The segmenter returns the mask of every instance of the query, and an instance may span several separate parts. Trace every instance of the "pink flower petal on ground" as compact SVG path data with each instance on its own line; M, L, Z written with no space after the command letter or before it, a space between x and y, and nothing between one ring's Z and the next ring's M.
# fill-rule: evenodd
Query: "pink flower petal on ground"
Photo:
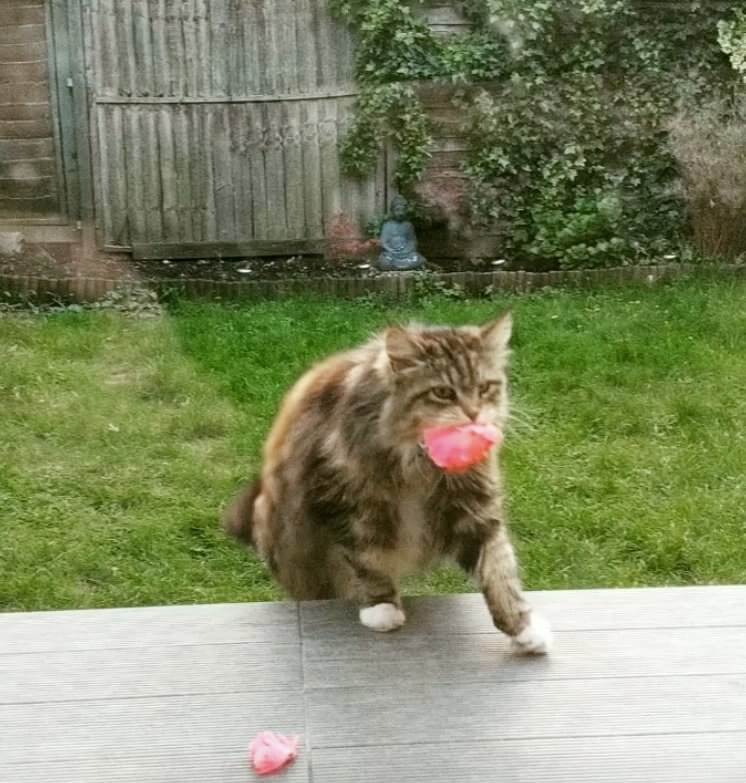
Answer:
M289 738L271 731L262 731L250 742L249 751L250 762L257 774L263 775L278 771L297 757L299 737Z
M451 473L459 473L484 460L492 447L501 440L501 435L498 429L492 425L468 424L457 426L428 428L424 432L425 447L429 456L436 465Z

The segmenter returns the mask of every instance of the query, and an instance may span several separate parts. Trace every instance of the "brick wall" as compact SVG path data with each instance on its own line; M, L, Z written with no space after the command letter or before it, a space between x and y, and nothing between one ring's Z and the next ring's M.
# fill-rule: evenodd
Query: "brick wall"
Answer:
M0 221L54 221L59 215L55 150L50 111L49 81L47 57L46 18L44 0L0 0Z

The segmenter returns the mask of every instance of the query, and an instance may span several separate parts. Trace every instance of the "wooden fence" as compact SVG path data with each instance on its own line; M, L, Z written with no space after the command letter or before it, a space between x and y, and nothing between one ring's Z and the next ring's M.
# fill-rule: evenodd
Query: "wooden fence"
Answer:
M354 42L347 28L333 19L326 0L0 0L0 225L46 223L82 231L88 248L131 251L140 258L290 254L321 251L333 217L341 213L361 234L368 219L384 211L391 195L389 162L384 151L374 174L363 182L345 177L340 169L339 142L350 124L357 88L354 82ZM454 3L432 0L415 7L438 35L460 34L469 28ZM454 176L452 137L437 143L432 158L430 191L440 193L443 176Z
M356 89L353 80L353 44L348 30L333 19L322 0L83 0L97 214L102 243L108 249L131 248L139 258L283 254L319 250L329 221L340 211L362 225L386 203L386 175L383 160L376 175L363 182L346 179L340 172L338 142L350 120Z

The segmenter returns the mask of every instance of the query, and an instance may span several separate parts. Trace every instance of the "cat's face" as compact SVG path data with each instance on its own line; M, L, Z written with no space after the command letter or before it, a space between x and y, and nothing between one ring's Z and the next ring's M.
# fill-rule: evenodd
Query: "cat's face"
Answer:
M399 435L406 439L419 440L426 427L456 425L474 422L504 425L508 410L506 367L511 326L511 316L507 315L480 328L442 329L390 329L386 335L386 348L394 378L395 397L393 401Z

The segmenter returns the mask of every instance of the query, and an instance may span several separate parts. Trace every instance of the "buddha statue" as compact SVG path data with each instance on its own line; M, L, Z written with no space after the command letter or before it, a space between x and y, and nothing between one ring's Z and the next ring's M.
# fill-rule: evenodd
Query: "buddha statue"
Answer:
M384 222L380 236L381 252L378 259L378 268L382 271L403 271L421 269L425 263L425 259L418 253L415 233L413 225L407 219L407 201L402 196L396 196L391 203L390 218Z

